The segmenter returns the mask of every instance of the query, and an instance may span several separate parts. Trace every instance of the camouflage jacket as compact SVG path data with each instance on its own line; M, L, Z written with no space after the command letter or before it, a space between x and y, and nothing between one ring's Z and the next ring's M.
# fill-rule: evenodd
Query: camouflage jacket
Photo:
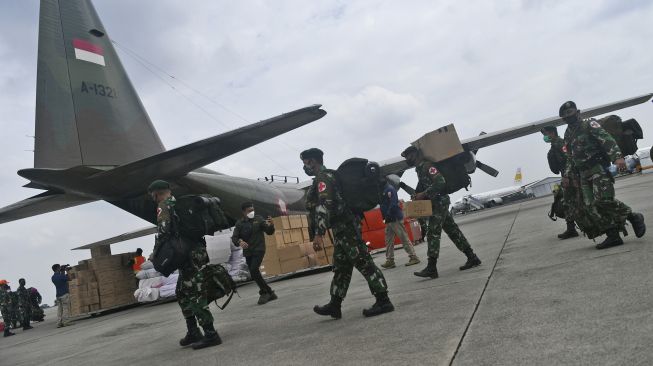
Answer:
M327 230L331 228L334 223L353 221L353 214L346 206L344 200L338 187L335 172L322 166L315 177L312 184L307 193L306 206L308 212L309 230L311 241L316 234L322 236L326 234Z
M10 292L2 288L1 290L0 288L0 307L7 308L11 307L10 306L11 300Z
M31 306L30 298L30 294L28 289L20 285L16 291L16 292L18 300L18 306L21 307L27 307Z
M169 240L173 233L173 221L175 198L171 196L171 197L159 203L157 209L157 231L153 253L157 253L161 245L168 240Z
M597 164L606 165L622 157L622 154L614 138L594 120L584 120L577 124L568 126L564 139L565 144L564 149L567 155L565 175L569 175L575 165L581 172L595 167Z
M438 170L433 162L425 160L420 163L415 168L418 178L418 187L424 190L420 192L425 192L429 200L431 200L433 204L449 204L449 197L446 191L446 181L443 175Z

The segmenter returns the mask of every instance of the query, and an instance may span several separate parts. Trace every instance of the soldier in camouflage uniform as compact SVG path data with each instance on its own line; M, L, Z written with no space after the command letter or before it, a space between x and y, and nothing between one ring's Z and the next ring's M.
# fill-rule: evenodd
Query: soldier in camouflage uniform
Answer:
M347 293L351 280L354 266L364 276L372 293L376 297L376 301L372 307L363 310L363 315L367 317L374 316L393 311L394 307L388 298L386 281L381 271L374 262L365 244L362 239L360 218L355 216L347 206L340 192L334 171L323 166L323 151L313 148L302 152L300 157L304 164L304 170L308 176L315 176L313 183L307 192L306 207L309 213L309 231L315 250L320 250L323 245L323 237L328 234L329 229L333 230L334 252L333 257L334 275L330 290L331 298L330 302L323 306L315 306L314 311L320 315L328 315L337 319L341 318L341 304Z
M8 289L8 293L10 301L9 302L9 310L12 323L12 328L17 329L19 325L22 321L20 314L18 303L18 297L16 292L12 292L10 287Z
M625 169L626 165L621 152L614 138L594 120L581 120L579 111L573 101L567 101L559 108L559 115L568 125L564 138L567 160L565 176L569 177L573 174L579 177L583 201L588 209L584 214L592 215L607 237L603 242L596 245L597 250L624 244L618 231L625 231L625 221L629 220L638 239L644 235L646 228L643 215L639 213L633 213L630 207L615 199L614 178L607 170L607 166L612 162L621 170ZM569 179L565 178L562 184L569 186Z
M209 309L207 301L203 300L199 290L203 280L198 274L201 267L209 262L205 241L193 243L188 239L182 238L190 244L190 251L188 261L179 268L179 276L176 289L176 296L187 324L187 335L178 342L183 347L192 345L193 349L198 349L221 344L222 342L213 324L214 319ZM179 233L174 231L176 226L174 209L175 201L168 182L156 179L148 188L148 192L154 201L158 204L157 211L157 233L153 253L157 253L161 245ZM198 321L204 332L203 336L197 325Z
M0 314L2 315L5 326L4 329L4 337L12 336L16 334L10 331L12 323L12 314L10 310L10 302L11 304L10 293L8 283L6 280L0 280Z
M15 291L18 299L19 314L24 331L34 327L30 326L31 314L31 306L30 295L29 290L25 287L26 281L22 277L19 281L19 288Z
M45 315L43 309L41 309L40 305L42 301L42 297L36 288L32 287L28 289L30 293L30 300L32 309L31 311L32 321L43 322Z
M551 144L550 150L548 153L548 160L551 171L555 174L561 174L564 179L565 173L567 155L564 149L564 140L559 137L556 126L549 126L542 129L541 131L544 136L544 141ZM567 199L563 199L565 209L566 231L558 235L558 238L563 239L578 237L579 235L576 229L575 223L569 208L573 203L573 195L567 194L564 191L560 194Z
M438 278L437 265L437 260L439 256L441 232L444 230L458 249L466 255L467 259L466 263L458 269L466 270L481 264L480 260L474 252L467 240L454 221L449 209L450 199L446 191L446 182L444 176L439 172L434 163L425 159L417 148L410 145L402 154L409 166L415 166L418 179L418 186L423 187L423 191L419 191L411 198L415 200L422 200L427 199L431 200L433 213L429 218L427 238L428 246L427 254L429 262L424 270L413 273L419 277Z

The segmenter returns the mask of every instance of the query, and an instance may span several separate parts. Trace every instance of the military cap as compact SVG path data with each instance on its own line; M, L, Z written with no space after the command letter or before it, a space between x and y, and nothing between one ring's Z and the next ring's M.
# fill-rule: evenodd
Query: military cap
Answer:
M401 156L405 158L408 154L413 153L419 152L418 151L418 150L414 145L413 147L412 145L407 148L401 153Z
M323 151L317 148L312 148L305 150L300 153L300 159L302 160L315 158L314 159L322 160L324 154Z
M563 112L568 109L572 108L577 109L576 104L572 101L567 101L561 105L559 111L559 115L560 117L564 117Z
M154 192L154 191L170 189L170 185L167 181L161 180L154 180L148 187L147 191L150 192Z

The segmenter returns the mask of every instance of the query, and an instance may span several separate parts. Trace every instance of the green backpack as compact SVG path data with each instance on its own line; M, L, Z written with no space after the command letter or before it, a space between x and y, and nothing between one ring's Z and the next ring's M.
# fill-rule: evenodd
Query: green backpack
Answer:
M624 157L625 156L634 154L637 150L637 140L643 138L643 131L638 122L634 119L630 119L622 122L621 118L616 115L609 115L609 116L599 119L598 122L616 141Z
M231 226L222 209L220 199L207 195L187 195L177 198L174 208L178 221L177 227L180 235L197 241L206 235L213 235L217 231L229 228Z
M196 275L198 278L199 290L202 299L205 299L207 305L211 302L216 302L216 305L222 310L224 310L232 298L234 293L237 293L237 288L236 284L231 277L226 269L221 264L207 264L202 266ZM228 298L222 306L217 304L217 300L228 295Z

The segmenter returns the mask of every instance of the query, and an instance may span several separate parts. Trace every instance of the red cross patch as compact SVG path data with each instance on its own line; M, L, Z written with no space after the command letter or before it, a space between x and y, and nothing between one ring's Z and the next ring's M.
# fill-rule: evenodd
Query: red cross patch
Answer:
M159 206L157 209L157 217L159 217L162 211L162 210Z
M590 126L594 128L598 128L601 127L599 123L596 121L591 121L590 124Z
M318 185L318 192L322 192L325 191L327 186L326 185L324 182L319 182Z
M567 145L563 145L562 147L562 151L565 153L567 153L568 149L567 151Z
M429 169L429 173L430 175L434 175L438 173L438 170L434 167L430 167Z

